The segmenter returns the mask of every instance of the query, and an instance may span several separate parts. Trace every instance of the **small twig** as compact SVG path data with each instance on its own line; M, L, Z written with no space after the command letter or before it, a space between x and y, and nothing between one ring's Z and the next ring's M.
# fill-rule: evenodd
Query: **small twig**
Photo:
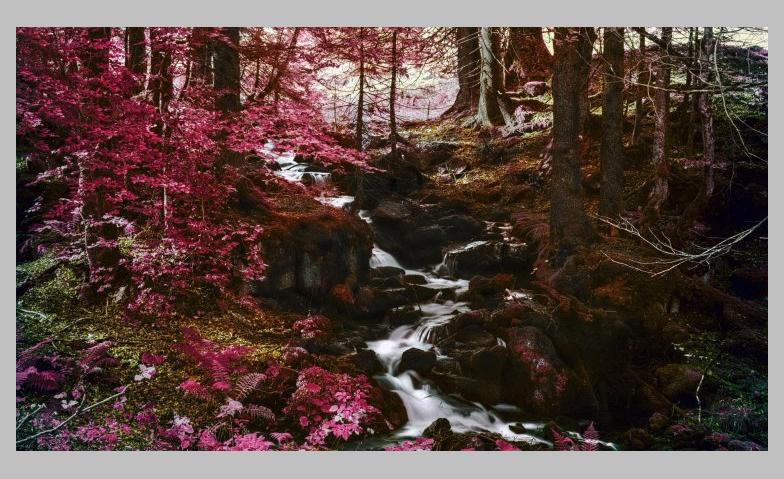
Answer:
M697 402L698 408L697 420L698 424L701 424L702 409L702 405L701 400L699 394L705 378L713 364L717 362L723 351L719 350L719 351L714 357L708 364L703 371L699 382L695 391L695 397Z
M86 398L86 394L82 396L82 400L77 411L54 427L37 433L22 439L16 441L16 444L20 444L37 438L41 436L55 432L77 417L111 400L124 394L130 385L125 385L120 392L118 392L91 405L82 409L81 407Z
M17 431L32 417L42 410L46 406L43 404L41 404L34 410L29 413L17 424L16 429Z

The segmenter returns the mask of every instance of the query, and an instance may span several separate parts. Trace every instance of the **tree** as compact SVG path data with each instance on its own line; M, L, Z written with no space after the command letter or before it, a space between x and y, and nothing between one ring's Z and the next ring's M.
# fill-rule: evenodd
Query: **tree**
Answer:
M220 34L213 42L214 56L213 62L214 70L214 86L217 95L216 108L223 113L236 112L241 109L240 94L240 69L239 54L240 32L239 27L225 27L220 29Z
M582 193L580 146L579 138L580 130L580 97L586 85L588 70L584 68L585 58L585 51L590 49L595 33L591 33L592 28L556 28L554 44L553 103L553 145L550 226L550 240L561 250L569 250L592 239L593 235L591 224L584 209Z
M452 106L444 112L444 116L458 115L468 112L472 112L478 107L479 95L480 58L479 47L479 29L475 27L456 27L454 31L457 56L457 72L459 88L456 98Z
M397 46L398 30L393 28L392 34L391 71L390 94L389 93L390 142L392 154L397 152L397 131L395 105L396 101L396 91L398 64L398 51Z
M360 28L358 36L359 38L359 59L358 98L355 128L355 143L357 150L363 151L363 138L364 128L363 117L365 105L364 104L364 96L366 83L365 76L365 28Z
M480 71L479 86L479 100L476 121L479 126L496 126L505 124L504 114L500 101L503 83L503 66L500 62L501 57L501 37L499 28L489 27L481 27L479 33Z
M531 81L547 81L552 74L553 58L545 44L541 27L509 27L509 39L504 62L506 70L505 86L507 91L519 88L525 83Z
M145 86L145 79L147 71L146 40L144 27L128 27L126 30L126 67L139 78L139 85L134 89L134 93L138 93L144 90Z
M639 32L639 56L637 72L637 77L635 91L635 114L634 125L630 142L632 146L636 145L641 129L642 120L645 115L644 106L644 99L647 94L647 85L650 80L649 68L646 59L645 36Z
M620 213L623 207L623 94L624 84L624 27L605 27L603 55L604 63L603 104L602 113L603 133L600 153L601 169L601 193L599 207L600 214L607 216L614 216Z
M670 85L670 64L669 51L672 39L672 27L663 27L661 38L662 42L657 59L654 99L655 129L652 151L652 161L655 171L654 184L651 190L645 209L645 220L649 222L659 218L661 207L669 195L668 177L669 173L668 162L668 130L670 99L669 89Z

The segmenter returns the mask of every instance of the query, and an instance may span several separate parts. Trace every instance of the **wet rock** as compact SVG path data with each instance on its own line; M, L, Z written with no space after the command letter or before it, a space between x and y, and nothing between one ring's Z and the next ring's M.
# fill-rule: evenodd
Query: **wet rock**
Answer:
M406 307L396 308L388 311L385 316L385 320L389 322L391 326L395 327L407 324L412 324L419 320L422 316L422 312L412 306L404 306Z
M369 376L379 373L383 371L383 367L375 352L369 349L364 349L359 351L358 351L354 357L354 364L355 368Z
M469 376L476 378L481 378L493 383L500 383L502 379L509 356L509 351L505 346L497 345L486 349L482 349L473 353L469 358L466 370Z
M369 283L369 286L382 289L387 288L397 288L404 287L406 283L403 280L402 276L391 276L387 277L382 277L372 278Z
M423 432L423 436L431 439L441 438L452 433L451 424L448 419L444 418L438 418L426 428Z
M423 285L410 284L406 287L412 291L416 302L421 303L432 299L438 294L440 290L435 288L431 288Z
M504 299L506 291L514 288L515 278L509 274L499 274L491 278L481 276L476 276L471 279L469 283L469 289L465 296L466 299L479 306L484 306L489 302L498 302Z
M407 304L413 301L413 296L410 290L406 288L397 288L381 289L369 287L361 287L356 296L356 303L360 310L368 314L374 315L383 313L394 308Z
M460 328L455 335L455 341L473 347L489 347L497 343L496 336L487 331L480 325L467 325L467 326Z
M384 170L372 172L360 172L356 174L355 182L356 188L356 202L359 208L372 209L385 199L405 197L421 188L424 184L426 179L417 166L412 154L405 153L398 155L389 154L379 160L378 165ZM408 156L411 156L413 161L409 161Z
M405 282L409 284L422 285L426 284L427 280L425 276L420 274L406 274L404 277Z
M426 351L418 348L410 348L403 352L398 368L398 372L412 370L423 375L429 373L436 364L437 360L436 353L431 350Z
M384 278L402 276L406 273L403 269L392 266L381 266L370 269L371 277L378 278Z
M405 201L384 200L372 211L371 216L374 222L398 224L411 219L413 212L412 206L409 202Z
M266 228L261 244L267 266L264 280L254 284L256 292L263 296L275 296L284 291L293 291L316 300L331 298L330 293L337 285L352 293L367 279L372 242L371 232L364 222L347 214L336 214L331 208L328 213L323 210Z
M462 278L468 278L478 275L491 275L502 272L522 273L529 273L534 259L530 250L523 244L516 244L494 241L475 241L449 251L445 254L443 262L439 269L439 273Z
M668 364L661 367L656 370L656 377L658 385L663 395L673 402L691 406L696 404L695 392L701 378L701 374L693 368L684 364Z

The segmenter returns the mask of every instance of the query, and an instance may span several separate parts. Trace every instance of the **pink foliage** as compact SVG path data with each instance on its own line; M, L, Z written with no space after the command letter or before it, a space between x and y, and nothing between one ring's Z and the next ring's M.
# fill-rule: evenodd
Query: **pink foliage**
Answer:
M413 440L407 440L397 444L385 447L386 451L431 451L435 440L430 438L418 437Z

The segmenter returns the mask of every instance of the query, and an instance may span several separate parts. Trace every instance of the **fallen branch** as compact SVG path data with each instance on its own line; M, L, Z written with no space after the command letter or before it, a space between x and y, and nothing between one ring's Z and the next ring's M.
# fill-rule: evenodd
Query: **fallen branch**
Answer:
M690 263L695 265L706 264L718 257L728 253L734 246L742 241L768 220L767 216L750 228L722 240L712 246L706 247L695 245L697 252L689 252L674 247L669 237L663 233L658 234L649 228L649 234L653 239L647 238L629 219L622 217L617 221L601 216L594 216L599 220L619 230L627 233L637 238L661 256L648 262L630 258L626 260L621 260L614 258L606 253L602 252L610 261L647 274L654 277L663 275L683 264Z

